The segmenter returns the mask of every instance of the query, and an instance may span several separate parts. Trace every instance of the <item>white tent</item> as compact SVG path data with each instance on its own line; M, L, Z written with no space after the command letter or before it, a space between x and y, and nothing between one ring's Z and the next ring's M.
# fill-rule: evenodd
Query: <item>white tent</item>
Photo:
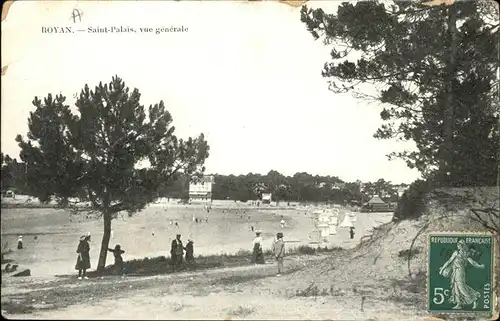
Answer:
M340 227L353 227L353 225L350 219L349 215L345 215L343 220L341 224L340 223Z
M325 223L322 223L318 225L318 228L320 232L321 237L327 237L330 233L329 225Z
M313 230L312 230L309 235L309 243L319 243L319 242L321 238L321 232L317 229Z
M318 217L319 222L326 223L329 221L329 215L330 217L329 213L323 212L325 213L320 213Z
M329 218L328 224L329 226L329 234L332 235L337 234L338 216L335 214L333 212Z

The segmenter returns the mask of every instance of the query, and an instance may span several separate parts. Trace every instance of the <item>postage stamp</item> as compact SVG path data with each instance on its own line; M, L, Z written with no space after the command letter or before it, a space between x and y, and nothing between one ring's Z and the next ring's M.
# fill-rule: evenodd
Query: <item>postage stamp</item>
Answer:
M492 316L495 312L494 286L495 282L495 240L493 235L488 233L460 232L433 232L428 234L428 254L427 293L428 311L432 313L452 313L479 314L488 317Z

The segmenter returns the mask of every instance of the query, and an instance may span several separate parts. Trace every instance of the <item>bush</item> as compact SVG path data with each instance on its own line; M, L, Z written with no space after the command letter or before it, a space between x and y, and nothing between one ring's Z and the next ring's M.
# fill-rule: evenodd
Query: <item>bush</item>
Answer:
M240 257L248 256L252 256L252 251L243 249L239 249L236 253L235 256Z
M176 272L173 269L171 259L163 256L151 258L147 257L142 259L135 259L123 262L123 267L125 274L140 275L156 275ZM194 265L188 266L184 260L183 263L179 270L198 269L205 269L216 268L228 265L241 265L241 262L238 262L238 257L225 255L215 255L211 256L196 256ZM109 265L105 267L104 271L91 271L87 273L89 276L106 275L112 275L116 273L114 265Z
M398 256L398 257L408 259L406 258L410 258L410 259L414 257L418 254L421 253L421 248L418 248L418 247L411 250L410 249L399 251Z
M305 245L299 245L301 246L297 247L297 252L300 254L304 254L311 255L316 253L316 249L312 247Z
M421 180L417 180L410 185L408 189L404 192L398 203L393 216L393 222L401 221L407 219L416 219L423 215L426 207L426 203L425 199L427 195L430 190L430 184L426 181Z

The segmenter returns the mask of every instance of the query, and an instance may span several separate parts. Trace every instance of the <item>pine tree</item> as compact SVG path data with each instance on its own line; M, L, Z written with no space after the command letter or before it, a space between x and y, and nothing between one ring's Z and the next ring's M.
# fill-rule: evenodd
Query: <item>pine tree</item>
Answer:
M202 133L197 139L179 140L174 134L173 120L162 101L148 108L148 114L140 103L140 92L135 88L131 93L119 77L115 75L109 85L100 83L92 92L86 84L77 100L75 114L65 102L66 98L60 94L54 97L50 94L42 101L36 97L33 101L36 110L29 115L29 130L26 141L20 134L16 138L21 148L20 158L28 164L28 183L34 195L42 201L47 202L54 198L61 207L78 209L75 199L87 202L88 206L83 209L99 212L103 219L103 235L98 266L98 270L102 270L105 265L110 236L112 219L120 212L125 211L130 215L141 210L158 196L161 188L169 184L179 172L191 177L201 175L204 170L203 164L208 155L209 147ZM148 162L150 166L140 166Z
M339 6L337 14L327 14L321 9L308 9L305 5L301 11L301 20L316 39L322 38L325 44L332 47L332 62L325 63L322 75L329 80L330 89L336 93L353 92L356 97L374 100L382 105L381 117L384 123L373 136L380 139L413 140L416 144L418 151L414 152L405 151L391 154L405 160L409 166L446 185L495 185L495 177L490 173L495 171L498 160L499 141L498 102L493 95L498 64L498 16L484 17L482 1L456 1L450 6L429 7L421 5L420 1L394 1L391 6L375 1L353 3L345 3ZM351 61L354 53L361 57L356 61ZM368 94L374 87L377 91L375 96Z

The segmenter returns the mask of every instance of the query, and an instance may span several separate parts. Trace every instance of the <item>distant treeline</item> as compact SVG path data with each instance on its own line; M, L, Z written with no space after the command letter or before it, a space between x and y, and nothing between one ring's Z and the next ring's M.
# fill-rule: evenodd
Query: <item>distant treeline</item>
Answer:
M215 181L212 191L212 199L221 200L236 200L240 201L259 200L263 193L272 193L273 201L328 202L339 204L352 203L361 203L367 201L371 195L378 195L386 201L396 201L398 196L393 184L382 179L372 183L346 182L335 176L314 176L305 172L297 173L292 176L285 176L273 170L265 175L250 173L246 175L214 175ZM26 183L25 167L23 163L18 163L15 159L11 159L3 156L2 177L2 190L12 189L19 194L31 195ZM165 184L160 190L158 196L165 197L185 199L189 198L189 179L182 174L178 174L173 181Z
M346 182L335 176L314 176L304 172L289 176L283 175L273 170L265 175L250 173L246 175L214 175L215 181L212 191L212 198L218 200L237 200L242 201L259 200L263 193L272 193L273 201L326 202L341 204L352 202L362 203L368 200L371 195L379 195L386 201L397 201L398 197L397 191L393 184L382 179L372 183ZM161 197L188 198L189 192L188 179L179 175L175 182L161 191Z

